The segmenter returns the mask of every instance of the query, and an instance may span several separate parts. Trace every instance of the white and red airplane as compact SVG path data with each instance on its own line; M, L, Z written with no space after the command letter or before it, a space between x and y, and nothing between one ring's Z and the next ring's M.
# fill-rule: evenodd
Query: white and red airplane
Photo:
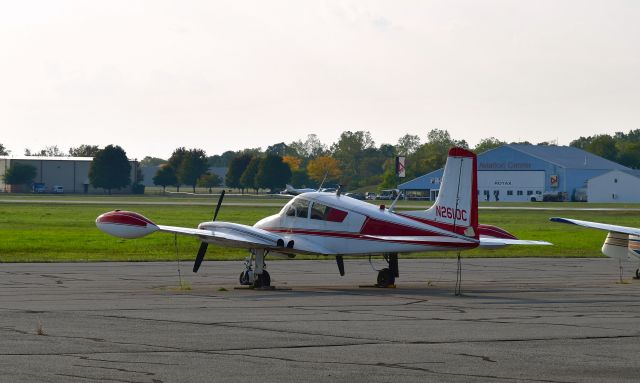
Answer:
M310 192L300 194L287 203L278 214L264 218L252 226L216 220L224 193L220 196L213 221L200 223L197 229L158 225L138 213L116 210L100 215L96 220L97 228L109 234L123 238L138 238L157 231L195 236L202 242L192 271L197 272L206 252L208 244L249 249L252 253L240 278L241 283L258 287L270 285L270 276L264 268L264 259L267 254L290 256L297 254L335 255L340 274L344 275L343 255L360 256L383 255L390 266L379 271L376 285L384 287L392 285L398 275L398 253L469 250L480 246L493 248L516 244L535 245L549 245L549 242L520 240L503 230L494 226L478 224L477 161L475 154L462 148L451 148L446 162L439 195L433 206L426 210L396 212L383 206L377 206L336 193Z
M636 228L609 224L558 217L549 218L553 222L571 224L584 227L608 231L607 237L605 239L601 250L604 255L615 259L621 260L627 257L633 259L640 261L640 228ZM640 267L635 272L635 278L640 280Z

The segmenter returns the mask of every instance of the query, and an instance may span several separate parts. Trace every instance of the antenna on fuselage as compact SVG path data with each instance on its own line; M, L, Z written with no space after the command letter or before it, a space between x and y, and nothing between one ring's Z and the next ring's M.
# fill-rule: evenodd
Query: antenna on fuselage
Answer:
M393 212L395 208L395 206L399 199L401 195L399 189L394 189L398 192L396 197L389 208L389 212Z
M341 184L339 185L338 186L338 187L336 191L336 196L338 196L338 198L341 194L343 189L343 185Z
M325 181L328 175L328 170L326 170L323 179L320 184L317 191L320 192Z

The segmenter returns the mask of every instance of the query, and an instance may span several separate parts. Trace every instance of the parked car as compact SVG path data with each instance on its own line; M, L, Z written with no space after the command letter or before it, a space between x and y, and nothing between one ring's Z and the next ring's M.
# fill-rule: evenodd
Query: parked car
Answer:
M355 199L361 200L364 200L365 198L364 194L360 193L347 193L344 195Z
M397 190L393 189L390 189L386 190L382 190L380 194L378 196L377 194L377 199L382 200L393 200L397 197L398 193Z
M372 192L366 192L365 195L365 199L370 200L375 200L376 198L376 193Z
M46 185L43 183L34 183L32 186L32 191L35 193L45 193L46 191Z
M52 188L51 192L55 194L62 194L64 193L64 189L63 186L58 185L54 185Z

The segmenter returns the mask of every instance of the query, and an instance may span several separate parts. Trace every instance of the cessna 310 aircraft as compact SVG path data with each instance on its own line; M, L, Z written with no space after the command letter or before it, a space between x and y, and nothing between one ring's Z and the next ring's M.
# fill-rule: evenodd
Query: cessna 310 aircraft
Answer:
M602 253L606 256L617 259L620 261L627 257L640 261L640 228L636 228L581 220L557 217L554 217L549 220L554 222L570 224L607 231L609 231L601 249ZM635 278L640 280L640 267L635 272Z
M392 286L399 275L398 253L438 251L463 251L481 246L493 248L516 244L535 245L549 245L549 242L520 240L500 228L478 224L477 161L475 154L462 148L452 148L449 152L438 197L433 206L426 210L394 212L394 207L377 206L342 195L340 189L336 193L318 192L307 192L294 197L277 214L264 218L252 226L216 220L224 194L220 196L212 221L200 223L198 229L160 225L137 213L117 210L102 214L96 220L97 228L109 234L123 238L139 238L157 231L194 236L202 242L192 271L197 272L204 257L209 244L248 249L252 253L240 278L241 284L252 284L257 287L270 286L270 276L263 266L266 254L291 256L299 254L335 256L340 274L344 275L343 255L360 256L383 255L389 266L379 271L376 286L385 287Z

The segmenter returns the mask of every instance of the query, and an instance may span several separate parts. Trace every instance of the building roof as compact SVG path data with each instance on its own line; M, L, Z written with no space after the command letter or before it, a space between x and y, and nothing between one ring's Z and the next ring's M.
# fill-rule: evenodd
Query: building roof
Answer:
M567 146L541 145L511 144L506 145L506 147L516 150L528 155L557 165L565 168L578 169L615 169L624 170L629 168L615 162L611 161L578 148Z
M68 156L60 157L36 156L0 156L0 159L19 160L38 160L61 161L92 161L94 157L66 157Z
M619 170L636 176L640 176L640 170L635 170L593 154L578 148L566 146L540 145L512 144L508 144L489 150L478 155L478 161L481 162L485 154L491 152L507 148L561 167L571 169L602 170ZM439 169L399 185L398 188L404 190L414 190L435 189L439 188L439 182L432 184L431 178L438 178L442 176L443 169Z
M432 183L431 180L440 179L443 173L443 168L442 168L418 177L414 179L398 185L398 189L405 190L416 190L435 189L439 189L440 185L440 181Z

